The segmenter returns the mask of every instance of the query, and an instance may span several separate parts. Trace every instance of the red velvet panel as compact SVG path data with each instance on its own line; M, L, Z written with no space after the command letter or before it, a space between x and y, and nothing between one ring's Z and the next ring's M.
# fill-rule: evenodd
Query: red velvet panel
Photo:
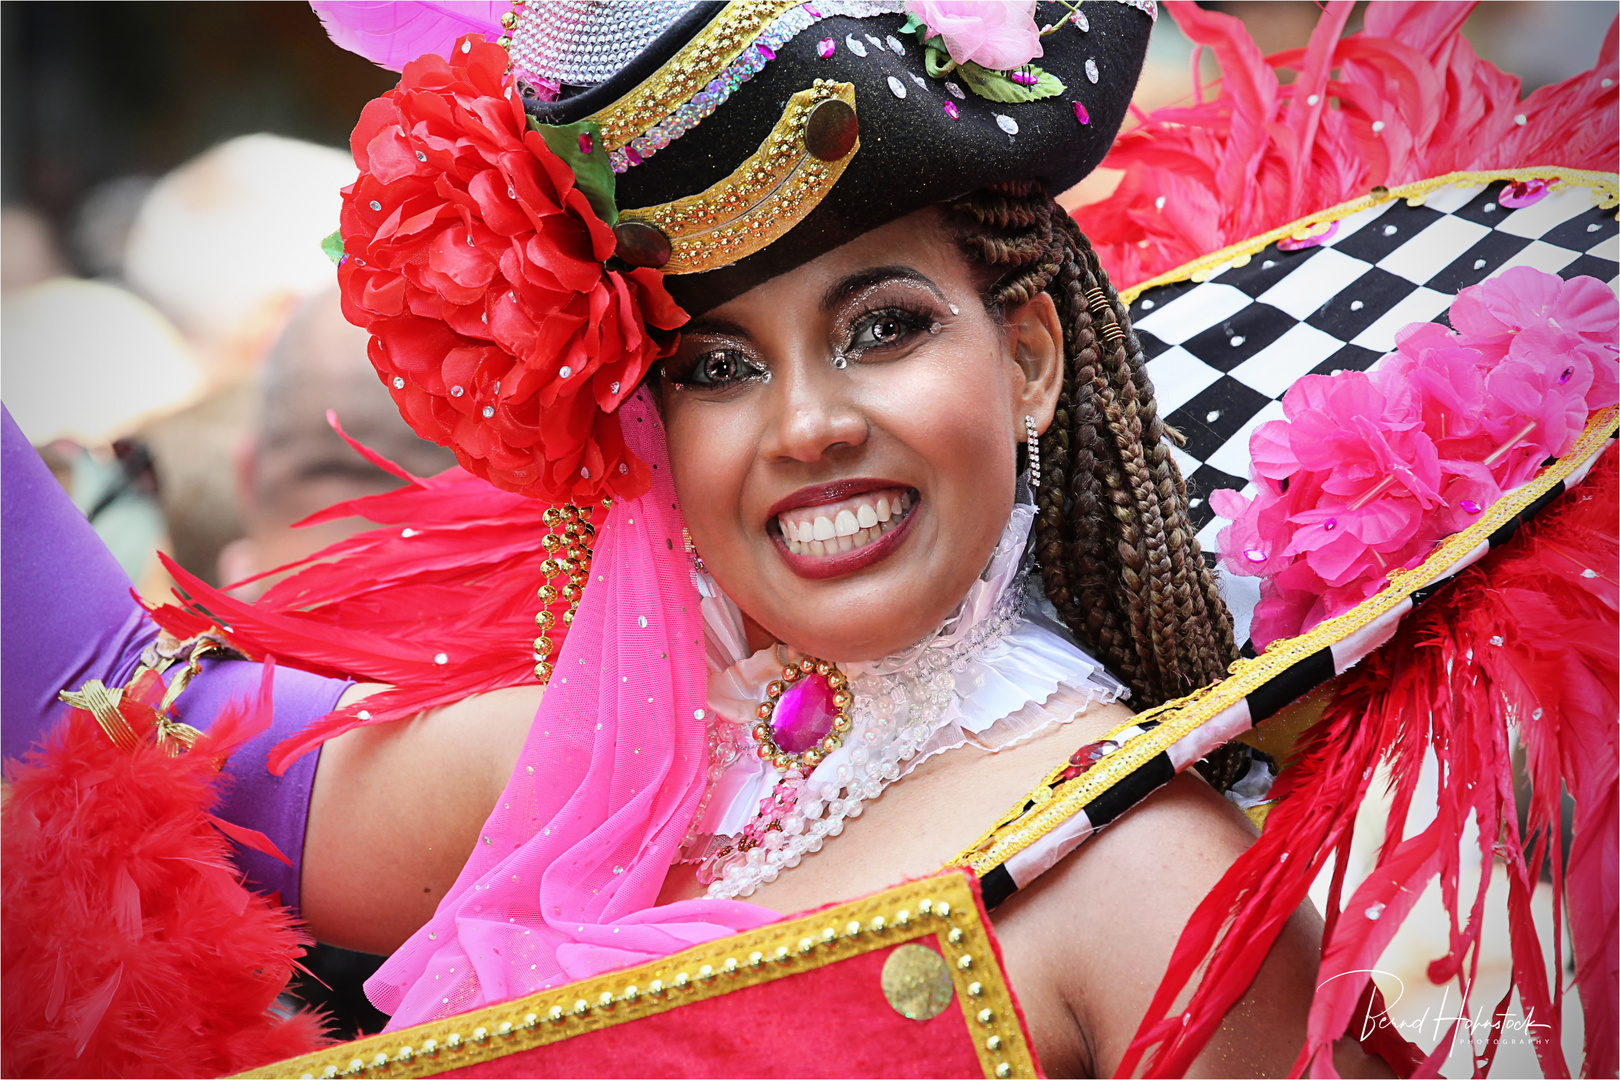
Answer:
M885 948L630 1022L442 1074L457 1077L975 1077L984 1076L958 997L934 1019L920 1022L903 1017L890 1006L881 989L880 973L891 949Z

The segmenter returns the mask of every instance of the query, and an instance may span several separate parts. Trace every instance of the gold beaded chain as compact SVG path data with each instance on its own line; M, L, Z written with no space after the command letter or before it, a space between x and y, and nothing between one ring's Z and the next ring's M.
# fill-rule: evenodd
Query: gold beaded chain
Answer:
M503 35L497 39L496 44L505 49L511 45L512 37L519 16L518 12L523 6L523 0L515 0L512 6L512 10L503 14L500 19L500 23L504 31Z
M593 553L591 545L597 529L591 520L593 507L566 504L547 509L542 516L543 523L551 530L540 542L548 557L539 566L546 580L536 592L543 606L534 618L539 635L533 640L534 676L542 686L551 678L554 667L551 659L555 646L550 632L560 618L556 609L560 602L567 605L559 615L564 628L572 625L586 583ZM611 499L603 499L601 505L604 510L611 505Z

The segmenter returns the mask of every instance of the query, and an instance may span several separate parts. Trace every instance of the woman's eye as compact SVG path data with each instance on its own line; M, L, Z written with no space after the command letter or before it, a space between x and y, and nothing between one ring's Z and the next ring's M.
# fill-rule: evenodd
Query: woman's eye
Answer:
M872 314L855 325L849 348L855 351L897 343L917 329L918 319L906 312L894 311L885 311Z
M687 380L690 384L702 386L722 386L758 375L761 369L740 352L733 350L719 350L699 356Z

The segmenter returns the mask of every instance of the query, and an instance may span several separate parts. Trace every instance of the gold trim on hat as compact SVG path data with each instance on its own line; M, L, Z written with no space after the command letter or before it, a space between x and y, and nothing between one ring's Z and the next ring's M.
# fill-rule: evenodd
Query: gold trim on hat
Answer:
M1482 186L1501 180L1524 182L1534 179L1553 181L1549 189L1555 192L1566 185L1588 188L1593 204L1604 210L1620 207L1620 178L1617 174L1555 166L1539 167L1455 172L1392 188L1374 187L1369 194L1329 208L1199 258L1150 279L1119 290L1120 301L1128 305L1148 289L1185 280L1204 282L1225 268L1245 266L1253 256L1275 242L1288 238L1303 240L1321 232L1313 227L1335 222L1362 210L1399 198L1414 206L1421 205L1432 192L1452 184Z
M1035 1077L1035 1064L988 929L965 875L955 871L902 885L868 897L708 943L642 965L452 1017L362 1039L239 1074L244 1077L431 1077L512 1055L830 965L877 950L912 942L928 942L944 959L966 1026L986 1078Z
M667 274L698 273L729 265L770 245L803 220L827 195L859 150L859 137L841 158L824 162L809 152L804 142L805 122L815 105L837 99L855 109L854 85L817 79L812 88L793 95L777 124L756 152L727 177L698 194L668 203L620 211L620 222L641 222L659 229L671 242L671 256L660 269Z
M607 151L620 149L697 94L734 62L776 18L801 5L805 0L731 0L719 15L652 75L617 100L586 119L597 123Z

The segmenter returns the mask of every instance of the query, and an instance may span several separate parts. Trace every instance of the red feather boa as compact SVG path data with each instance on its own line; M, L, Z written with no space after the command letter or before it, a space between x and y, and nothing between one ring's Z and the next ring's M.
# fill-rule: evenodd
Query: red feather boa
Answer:
M1620 482L1611 446L1582 483L1410 616L1386 645L1339 680L1336 697L1279 779L1264 833L1203 902L1190 922L1119 1075L1181 1076L1252 979L1279 931L1334 853L1342 875L1357 810L1380 761L1390 770L1393 804L1377 866L1342 905L1342 876L1333 881L1317 992L1295 1075L1333 1076L1332 1044L1363 1017L1370 970L1429 881L1438 877L1453 924L1446 953L1428 968L1437 985L1462 976L1467 1017L1489 874L1464 909L1457 893L1465 822L1475 817L1482 866L1500 860L1508 870L1513 981L1524 1011L1551 1025L1533 1030L1544 1075L1570 1075L1561 1047L1562 985L1547 986L1542 941L1563 949L1557 906L1550 934L1538 933L1529 907L1535 871L1550 858L1555 888L1566 898L1585 1028L1585 1076L1616 1075L1620 965L1617 955L1617 712L1620 552ZM1438 813L1428 828L1402 839L1426 750L1439 759ZM1525 747L1534 794L1524 835L1518 829L1510 764L1509 725ZM1565 864L1558 841L1561 784L1575 800L1574 841ZM1415 1072L1434 1077L1452 1043L1447 1036ZM1208 966L1183 1013L1165 1015L1207 961ZM1482 1076L1496 1050L1494 1039L1475 1067Z
M269 722L269 664L257 707L229 709L190 752L173 758L147 740L133 753L116 747L88 712L72 710L39 750L29 753L10 775L3 812L3 932L0 936L0 987L6 1038L0 1043L0 1068L6 1076L53 1077L220 1076L311 1051L325 1043L319 1018L305 1012L283 1017L273 1009L309 939L282 907L242 887L219 821L209 811L217 800L221 757ZM150 673L126 697L121 711L138 733L145 732L163 685ZM231 836L262 848L270 842L259 834L234 827Z

